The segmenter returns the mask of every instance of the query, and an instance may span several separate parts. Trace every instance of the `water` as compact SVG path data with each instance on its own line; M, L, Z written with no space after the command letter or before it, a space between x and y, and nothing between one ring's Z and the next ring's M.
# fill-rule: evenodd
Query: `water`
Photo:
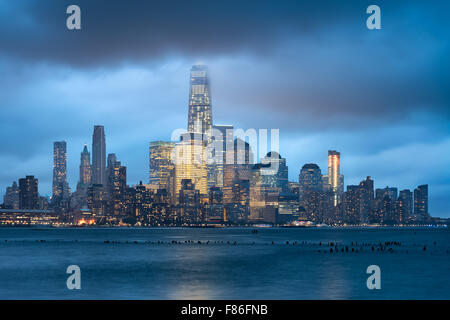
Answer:
M247 228L204 229L198 228L92 228L56 229L0 228L0 299L450 299L450 234L448 229L419 228L415 229L369 228L342 229L260 228L256 234ZM66 267L73 264L81 268L81 290L68 290L66 286ZM381 290L367 290L367 266L375 264L381 267ZM387 241L396 241L402 244L387 247L384 251L371 250L372 244ZM338 242L339 253L330 253L329 242ZM339 252L346 245L350 248L348 252ZM362 242L366 244L361 252Z

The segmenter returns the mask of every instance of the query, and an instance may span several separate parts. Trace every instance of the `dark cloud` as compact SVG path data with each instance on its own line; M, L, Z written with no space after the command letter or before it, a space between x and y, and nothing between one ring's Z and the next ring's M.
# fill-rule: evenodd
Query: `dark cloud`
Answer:
M450 133L450 93L447 87L450 81L449 2L377 1L382 10L382 30L370 32L365 26L367 1L180 1L29 1L0 2L0 135L2 150L0 154L0 190L26 174L36 174L43 194L50 192L52 141L68 140L69 180L73 188L76 184L80 150L85 142L90 146L93 124L105 124L108 152L115 152L127 167L129 184L148 179L148 141L158 139L169 139L172 129L186 126L189 65L200 61L210 65L214 122L229 123L242 128L280 128L282 155L287 158L291 180L296 180L301 164L316 161L326 172L326 155L328 148L341 150L346 184L357 183L367 175L372 175L378 188L387 184L412 189L418 184L429 183L432 214L448 215L448 202L444 196L450 192L450 177L447 170ZM65 27L66 7L76 3L82 8L82 31L68 31Z
M181 52L195 57L228 54L238 51L246 51L263 53L271 50L278 45L280 40L293 36L305 35L320 37L321 32L327 33L343 26L348 26L357 30L365 30L365 8L369 5L363 1L243 1L236 0L220 1L197 0L131 1L84 0L72 1L32 1L28 0L3 4L3 14L0 22L1 32L0 40L3 53L13 56L33 60L51 61L84 66L133 60L157 58L172 52ZM380 1L386 25L393 24L404 31L414 32L414 26L405 26L398 22L405 18L411 20L411 16L406 9L421 10L417 3L412 1ZM81 7L82 15L82 31L70 31L65 28L66 10L67 6L75 3ZM435 26L431 24L425 32L432 30Z

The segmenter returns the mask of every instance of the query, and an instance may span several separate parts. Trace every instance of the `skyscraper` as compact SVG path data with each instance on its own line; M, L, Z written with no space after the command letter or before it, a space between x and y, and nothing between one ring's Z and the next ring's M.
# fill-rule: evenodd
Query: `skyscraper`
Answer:
M179 193L182 186L182 181L189 179L194 186L199 191L201 196L207 196L207 177L206 154L205 143L203 140L193 138L194 134L186 133L181 137L181 141L175 144L175 174L173 196L177 199L179 199Z
M397 200L396 205L397 214L401 223L409 223L413 215L413 194L409 189L405 189L400 191L399 196Z
M208 150L215 161L208 166L208 186L209 188L213 186L223 187L223 174L224 166L226 162L226 152L228 148L232 154L233 151L234 129L232 125L213 125L213 132L214 142L210 145L213 147L211 151Z
M265 186L275 188L281 193L288 193L288 167L286 164L286 159L281 157L281 155L274 151L270 151L261 161L262 164L269 164L271 169L266 172L262 177L262 182Z
M359 195L360 191L359 186L355 185L348 185L347 190L344 194L343 200L344 212L344 222L351 224L358 224L360 221L360 202Z
M107 179L107 190L110 202L110 206L109 213L115 215L121 214L125 212L125 197L127 185L126 184L126 167L121 165L121 161L117 161L116 154L108 154Z
M87 148L87 145L84 145L84 149L81 153L80 164L80 171L79 184L83 186L88 186L91 182L91 174L92 176L91 169L90 158L90 154Z
M415 218L421 221L425 220L428 216L428 185L419 185L414 191L414 212Z
M38 179L35 179L34 176L27 176L24 178L19 179L19 205L20 209L29 209L31 210L38 209L39 205L38 200Z
M7 187L6 192L4 196L4 201L3 203L6 208L15 209L19 209L19 189L16 181L14 181L11 187Z
M253 162L253 155L250 144L238 138L235 139L231 148L227 148L227 157L229 158L224 165L223 176L223 186L224 204L230 204L238 202L246 202L242 200L235 200L239 198L238 193L245 188L245 184L250 181L251 175L251 166ZM246 181L243 186L241 183L242 181Z
M169 193L170 178L172 174L174 167L174 149L175 145L173 142L159 141L150 142L149 153L149 183L153 185L157 186L158 189L166 189Z
M340 200L341 195L343 192L343 177L340 173L340 152L333 150L328 150L328 182L331 187L331 190L333 194L334 201L334 206L337 206Z
M374 182L369 175L365 180L361 181L359 185L359 207L360 223L368 223L373 210L374 190Z
M106 184L106 145L105 138L104 127L100 125L96 125L94 128L92 144L92 177L91 182L94 184L102 184L104 187Z
M320 167L316 164L312 163L308 163L303 166L300 172L299 177L299 198L301 199L305 192L310 191L321 192L323 189L322 176Z
M212 113L211 104L210 89L207 66L203 65L194 65L191 70L190 75L190 88L189 103L188 126L188 131L192 133L204 133L212 128Z
M52 195L52 199L55 201L68 198L69 194L69 189L67 181L67 162L66 141L60 141L58 142L54 142L53 155L53 172Z

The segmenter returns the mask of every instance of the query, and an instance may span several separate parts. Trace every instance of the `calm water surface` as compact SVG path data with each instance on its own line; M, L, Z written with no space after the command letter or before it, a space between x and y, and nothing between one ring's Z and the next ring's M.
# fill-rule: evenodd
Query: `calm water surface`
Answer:
M450 299L450 234L448 229L418 228L414 229L374 228L335 229L319 228L260 228L256 234L247 228L208 229L204 228L83 228L65 229L0 228L0 299ZM366 268L373 263L381 268L381 290L368 290L366 286ZM81 290L68 290L66 286L66 267L73 264L81 268ZM394 241L399 244L386 247L379 251L379 243ZM330 242L337 243L339 252L330 253ZM347 246L349 251L340 252Z

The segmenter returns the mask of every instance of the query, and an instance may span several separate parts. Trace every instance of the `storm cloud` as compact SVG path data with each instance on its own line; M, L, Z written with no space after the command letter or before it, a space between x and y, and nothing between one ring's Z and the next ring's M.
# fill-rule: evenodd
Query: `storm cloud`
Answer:
M382 30L368 30L365 25L367 1L57 1L28 1L15 2L0 1L0 118L1 153L0 191L25 174L34 174L39 178L41 194L50 192L52 142L58 140L68 141L70 185L75 188L80 154L84 142L90 146L93 124L105 124L108 152L115 152L128 168L129 184L148 179L148 141L169 138L172 130L186 126L189 67L198 62L210 65L214 123L229 123L242 128L280 128L281 153L288 160L290 179L296 181L302 164L316 161L325 172L327 149L338 149L342 155L342 167L348 184L357 183L368 175L372 175L378 188L388 184L408 189L427 182L430 186L430 213L449 217L450 169L448 171L450 134L450 46L450 22L446 16L450 8L449 2L378 1L382 14ZM72 32L65 27L66 9L71 3L81 6L82 30Z

